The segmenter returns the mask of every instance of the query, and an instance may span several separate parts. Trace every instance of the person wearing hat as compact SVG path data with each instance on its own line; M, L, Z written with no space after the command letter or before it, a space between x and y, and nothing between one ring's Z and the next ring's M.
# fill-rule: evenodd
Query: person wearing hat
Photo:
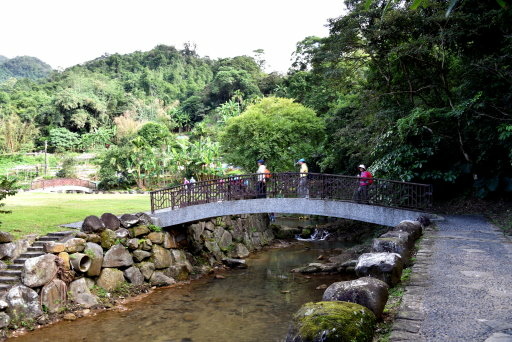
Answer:
M296 164L300 165L300 168L299 173L300 171L299 180L299 186L298 191L299 197L308 198L309 198L309 190L307 184L308 167L306 163L305 159L302 158L298 160Z
M368 188L371 183L372 185L372 180L370 179L374 176L368 171L367 171L365 166L366 165L362 164L358 166L359 173L358 175L359 185L357 190L356 197L357 202L368 203Z
M259 198L266 198L266 179L265 175L267 169L263 159L257 160L258 168L256 172L257 174L256 193L256 197Z

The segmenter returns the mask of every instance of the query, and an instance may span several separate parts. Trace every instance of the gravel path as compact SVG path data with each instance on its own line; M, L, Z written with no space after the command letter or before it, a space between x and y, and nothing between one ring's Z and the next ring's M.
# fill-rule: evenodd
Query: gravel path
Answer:
M437 224L440 230L427 232L418 253L417 261L413 268L413 275L404 295L400 311L394 325L390 341L443 341L456 342L461 341L512 342L512 242L482 216L448 216Z

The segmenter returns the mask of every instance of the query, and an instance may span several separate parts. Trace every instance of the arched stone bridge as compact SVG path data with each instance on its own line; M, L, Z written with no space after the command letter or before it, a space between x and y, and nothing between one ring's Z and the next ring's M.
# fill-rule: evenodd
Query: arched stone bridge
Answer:
M343 218L390 226L407 219L414 220L432 206L432 185L402 182L373 178L373 184L368 187L368 194L365 199L357 195L359 181L358 177L325 174L273 173L269 179L260 174L239 175L172 187L151 192L151 205L153 215L158 217L161 226L170 226L219 216L260 213L284 213L327 216Z
M44 179L31 182L31 190L38 190L48 192L53 192L60 191L65 192L69 191L90 192L97 189L96 183L86 180L74 178L55 178L51 179Z

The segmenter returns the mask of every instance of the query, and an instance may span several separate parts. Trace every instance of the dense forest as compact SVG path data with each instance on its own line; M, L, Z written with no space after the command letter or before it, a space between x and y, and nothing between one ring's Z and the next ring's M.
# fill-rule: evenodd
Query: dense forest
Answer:
M328 23L330 33L326 38L306 37L298 43L289 72L285 75L263 72L264 52L255 49L255 55L213 60L197 54L193 45L187 44L181 49L160 44L151 51L109 55L39 78L45 69L32 68L30 72L5 76L5 65L13 60L0 60L0 151L1 153L16 153L42 149L46 140L51 151L98 151L101 168L99 177L104 187L128 186L155 187L170 181L166 173L178 175L173 180L200 173L215 174L226 172L219 164L228 163L253 173L255 160L264 158L273 170L293 170L293 162L299 158L307 158L311 170L334 173L354 174L356 165L366 163L377 177L434 183L438 194L459 194L483 197L509 195L512 191L512 24L512 8L495 1L459 0L447 16L447 1L433 1L413 9L409 1L346 0L347 13L341 16L334 12Z
M46 78L52 72L52 68L47 64L35 57L23 56L17 57L10 59L0 55L0 82L4 81L10 78L24 78L37 79Z

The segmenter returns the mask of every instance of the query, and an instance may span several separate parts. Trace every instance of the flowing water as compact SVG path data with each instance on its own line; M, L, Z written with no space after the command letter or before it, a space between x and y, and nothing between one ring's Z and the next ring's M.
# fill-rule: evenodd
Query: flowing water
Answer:
M320 241L316 242L302 242L287 248L269 249L258 253L247 259L248 269L223 272L225 279L216 279L211 275L179 287L159 289L140 301L127 304L127 311L111 311L101 312L95 316L85 317L72 322L62 322L38 330L11 340L16 342L29 341L43 342L48 341L104 341L143 342L147 341L188 342L219 341L232 342L256 341L260 342L273 341L282 341L286 335L292 315L303 303L320 300L324 291L315 289L320 285L345 280L339 276L315 276L309 277L289 272L293 268L315 261L320 254L326 255L334 248L346 247L337 242Z

